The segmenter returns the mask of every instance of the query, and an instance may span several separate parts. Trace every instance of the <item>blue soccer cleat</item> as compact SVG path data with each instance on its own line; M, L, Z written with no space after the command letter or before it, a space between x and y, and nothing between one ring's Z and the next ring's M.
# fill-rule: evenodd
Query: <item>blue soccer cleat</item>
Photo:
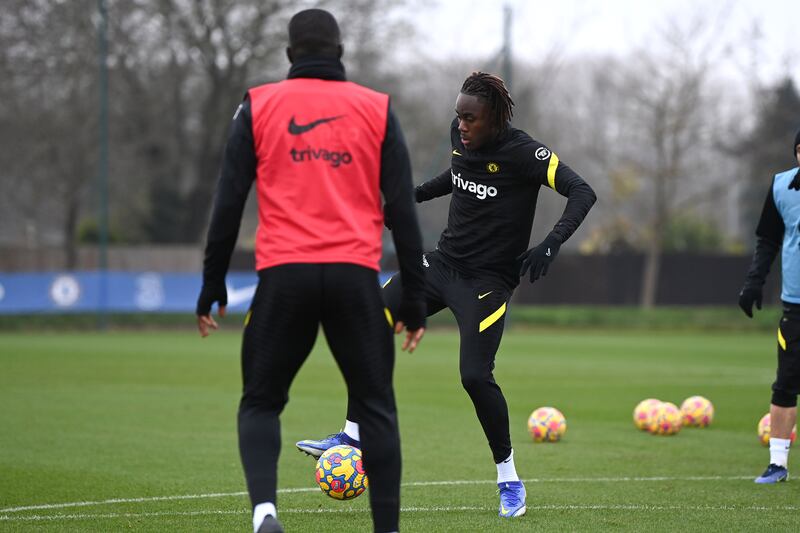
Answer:
M524 485L521 481L508 482L498 483L500 498L499 516L505 518L519 517L525 514L526 510L526 491Z
M296 443L296 447L301 451L318 459L326 450L335 446L344 445L352 446L360 449L360 442L351 438L344 432L334 434L330 435L326 438L321 440L301 440Z
M762 475L755 479L755 483L764 484L772 484L787 481L788 477L788 472L787 468L774 464L770 464Z

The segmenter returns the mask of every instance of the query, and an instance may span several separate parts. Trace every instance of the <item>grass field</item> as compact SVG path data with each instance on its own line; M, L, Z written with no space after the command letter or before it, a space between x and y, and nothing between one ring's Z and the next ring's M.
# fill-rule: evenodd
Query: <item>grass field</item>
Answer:
M398 355L396 382L404 460L401 525L404 531L573 531L577 530L664 531L796 531L800 522L800 482L758 487L751 480L765 468L769 452L758 444L755 431L758 418L767 411L775 360L773 334L648 331L511 330L507 332L498 357L496 376L508 399L516 463L528 489L528 515L512 521L499 520L491 455L457 373L457 336L450 330L429 331L418 353ZM0 531L249 531L250 518L236 443L235 414L240 386L238 359L240 336L229 323L227 331L203 340L188 332L0 334ZM279 469L279 515L287 531L371 531L367 495L346 503L325 498L313 482L313 461L293 448L294 441L337 431L344 415L344 384L324 344L320 341L293 386L290 402L282 418L284 446ZM635 430L630 418L637 401L652 396L678 403L696 393L712 399L718 412L710 429L685 429L674 437L656 437ZM563 442L535 445L526 434L526 418L534 407L553 404L566 414L569 429Z

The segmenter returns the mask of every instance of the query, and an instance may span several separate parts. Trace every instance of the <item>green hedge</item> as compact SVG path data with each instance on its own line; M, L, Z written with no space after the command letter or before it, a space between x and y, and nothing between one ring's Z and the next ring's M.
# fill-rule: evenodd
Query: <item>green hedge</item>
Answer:
M737 306L721 307L661 307L650 309L641 309L636 307L584 306L516 306L510 313L511 326L573 327L577 326L603 328L638 329L694 330L765 331L776 329L782 308L777 306L767 307L760 311L756 310L754 317L750 320Z
M753 319L748 319L736 306L722 307L662 307L646 310L634 307L586 306L534 306L512 305L508 318L508 325L515 328L530 327L561 328L585 327L592 328L685 330L700 331L768 331L776 328L780 313L780 307L769 307L757 312ZM0 331L83 330L94 330L104 326L113 329L195 329L195 320L193 314L179 314L145 313L139 314L111 314L102 319L96 314L70 314L0 315ZM449 310L444 310L429 319L429 327L455 327L455 322ZM232 314L221 320L222 328L237 327L243 320L243 314Z

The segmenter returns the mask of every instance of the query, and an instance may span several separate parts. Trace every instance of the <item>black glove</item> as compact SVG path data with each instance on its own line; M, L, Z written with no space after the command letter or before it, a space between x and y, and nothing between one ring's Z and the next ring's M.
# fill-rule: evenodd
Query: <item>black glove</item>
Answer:
M402 321L407 330L413 331L426 326L427 307L425 300L407 300L403 297L394 322Z
M196 312L198 316L210 314L213 303L217 301L219 306L227 306L227 292L225 284L222 284L203 284L197 303Z
M740 307L748 317L753 318L753 304L755 303L757 309L761 310L762 306L762 289L759 287L748 287L746 286L740 291L738 303Z
M423 196L424 196L423 190L422 190L421 186L416 186L414 189L414 198L416 203L422 203L424 200Z
M800 190L800 169L795 175L793 179L790 183L788 187L789 190Z
M558 253L561 243L555 236L548 235L540 244L517 257L517 261L522 261L519 274L522 279L530 267L530 282L532 283L547 274L550 265Z

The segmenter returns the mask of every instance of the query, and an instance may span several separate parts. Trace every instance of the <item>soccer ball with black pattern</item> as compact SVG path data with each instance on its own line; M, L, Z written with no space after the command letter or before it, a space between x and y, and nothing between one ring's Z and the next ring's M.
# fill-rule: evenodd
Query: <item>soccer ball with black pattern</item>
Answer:
M340 445L327 449L318 459L316 469L316 481L322 492L333 499L342 500L349 500L357 497L363 493L368 486L368 480L364 470L361 450L352 446Z
M566 432L567 426L566 420L563 414L557 409L553 407L540 407L533 411L528 420L528 429L531 436L535 442L556 442L560 440Z

